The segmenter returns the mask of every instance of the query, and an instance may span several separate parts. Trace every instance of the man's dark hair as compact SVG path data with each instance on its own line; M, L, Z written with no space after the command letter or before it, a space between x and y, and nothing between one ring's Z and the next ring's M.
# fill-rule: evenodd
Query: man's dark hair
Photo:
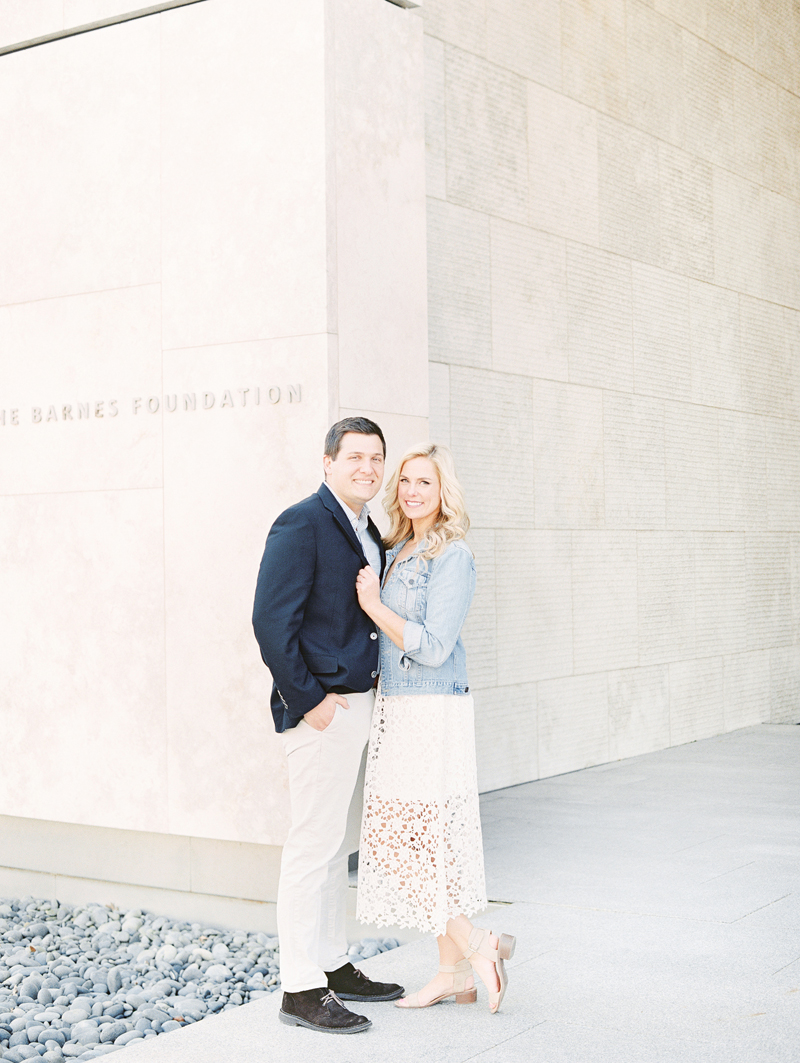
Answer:
M348 417L332 425L326 436L324 453L334 461L338 455L344 435L348 433L354 433L366 435L377 435L382 443L384 458L386 454L386 444L381 428L373 421L364 417Z

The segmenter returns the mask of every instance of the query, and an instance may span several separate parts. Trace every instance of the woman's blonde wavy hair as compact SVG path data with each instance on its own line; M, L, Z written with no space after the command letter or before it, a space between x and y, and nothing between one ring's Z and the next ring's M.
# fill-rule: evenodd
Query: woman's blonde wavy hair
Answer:
M423 443L413 447L404 454L387 484L383 505L390 519L390 529L384 541L388 549L409 538L413 534L412 521L403 513L398 500L398 484L404 465L410 460L421 456L430 460L436 469L440 484L440 512L434 524L426 534L426 549L419 555L428 560L440 555L450 543L465 537L470 525L465 506L463 491L456 475L453 457L448 447L433 443Z

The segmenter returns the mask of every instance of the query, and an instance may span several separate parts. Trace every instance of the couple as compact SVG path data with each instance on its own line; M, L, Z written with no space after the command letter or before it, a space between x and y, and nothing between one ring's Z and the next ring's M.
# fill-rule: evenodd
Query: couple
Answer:
M318 492L281 513L269 532L258 578L253 623L262 656L273 677L272 712L287 755L292 825L283 851L277 908L283 994L281 1021L333 1033L357 1033L370 1027L370 1020L349 1010L341 1001L373 1002L395 1000L400 1007L423 1008L453 995L459 1004L476 1001L476 976L487 986L491 1011L497 1010L507 985L503 961L512 955L515 939L474 928L467 917L486 906L476 775L472 710L460 633L474 593L476 568L464 538L469 523L448 449L426 443L407 452L388 484L385 504L392 522L385 547L365 505L379 491L384 477L385 443L380 426L365 417L351 417L334 424L327 434L323 461L325 480ZM346 912L348 855L360 847L358 917L365 922L413 927L437 934L441 967L432 982L406 998L402 986L374 982L347 961Z

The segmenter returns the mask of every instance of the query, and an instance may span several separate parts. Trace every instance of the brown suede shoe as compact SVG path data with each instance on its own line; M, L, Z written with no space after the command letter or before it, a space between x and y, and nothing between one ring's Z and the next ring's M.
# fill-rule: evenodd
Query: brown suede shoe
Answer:
M288 1025L297 1025L320 1031L341 1034L357 1033L368 1029L372 1024L368 1018L353 1013L348 1010L334 992L326 988L317 988L295 993L284 993L278 1020Z
M328 987L334 991L340 999L352 1001L371 1002L390 1001L400 998L404 992L404 988L397 984L374 982L360 970L348 962L335 971L327 973Z

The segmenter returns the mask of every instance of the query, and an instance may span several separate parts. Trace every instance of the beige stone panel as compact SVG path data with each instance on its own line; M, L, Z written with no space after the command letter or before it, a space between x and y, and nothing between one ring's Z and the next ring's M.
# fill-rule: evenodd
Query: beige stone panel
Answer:
M571 382L618 391L633 391L633 336L631 262L621 257L575 243L567 242L567 257L569 376Z
M191 838L160 833L116 829L58 821L2 816L0 820L4 842L3 862L5 866L72 877L90 878L104 881L146 885L162 889L188 890L192 888L190 869Z
M429 417L429 429L430 439L435 442L440 442L450 446L451 434L450 367L444 363L430 362L429 367L429 390L430 394Z
M751 530L767 528L767 508L766 423L764 418L737 412L719 411L720 490L720 525L723 530Z
M336 78L336 225L340 404L427 418L427 329L426 228L423 34L421 21L395 5L367 0L335 0Z
M639 662L644 665L664 663L695 657L696 593L694 539L690 533L676 532L639 532L637 536L639 621Z
M724 683L724 730L728 732L739 728L769 722L770 716L770 650L730 655L723 658Z
M708 0L654 0L654 9L702 38L706 38L707 16L707 6Z
M703 280L712 280L714 275L713 208L712 168L710 164L662 142L659 146L659 163L661 264L664 268Z
M447 196L451 202L515 221L526 222L528 205L527 84L523 78L473 55L447 45L445 52L447 139Z
M688 32L682 31L685 96L685 141L683 145L689 152L702 158L733 170L737 168L734 104L734 63L730 56Z
M689 289L691 349L692 401L699 404L730 409L742 407L742 360L738 294L710 284L690 280Z
M670 708L670 745L677 745L704 739L720 733L724 730L724 696L723 659L718 657L693 660L682 660L669 665Z
M458 5L454 5L451 0L424 0L421 7L425 29L425 33L477 55L485 55L486 47L486 12L487 0L461 0Z
M752 21L754 36L755 67L760 72L784 88L796 94L800 91L800 72L798 68L798 56L800 52L800 26L797 19L797 4L792 0L753 0L754 10Z
M608 529L664 528L666 516L664 418L664 402L656 399L605 392L603 396L605 524Z
M768 529L772 531L794 531L800 528L800 469L797 464L800 453L800 425L795 421L773 418L768 418L766 422L767 504Z
M497 568L497 617L498 683L504 685L572 674L573 669L571 580L571 537L569 532L559 531L519 532L502 530L496 533Z
M718 415L717 410L685 403L666 401L665 409L666 525L670 528L717 530L720 526L720 465Z
M629 258L657 265L661 257L659 211L660 194L659 179L658 142L652 137L612 119L600 116L598 122L599 192L600 244L604 249Z
M561 47L560 0L528 0L523 5L514 0L487 0L486 29L486 56L491 62L511 70L532 81L557 89L561 88Z
M534 506L537 528L602 528L604 521L603 438L603 396L598 389L536 380L533 391L534 443Z
M521 529L534 527L534 482L532 384L530 378L466 369L454 365L451 369L451 444L460 478L465 491L473 526L481 528L501 527ZM514 460L509 471L509 455L514 455Z
M645 668L630 668L608 673L609 741L609 757L611 761L655 751L669 746L669 696L668 667L664 665Z
M425 34L424 41L425 130L426 154L426 187L428 195L440 199L446 199L447 164L446 147L445 83L444 58L444 43Z
M105 19L122 14L128 14L132 12L151 5L145 0L63 0L64 16L64 25L69 28ZM154 4L160 0L153 0Z
M14 494L161 487L161 417L146 413L147 397L161 395L160 289L155 285L40 301L0 308L0 347L2 362L3 393L0 399L0 494ZM140 398L140 413L134 413L134 398Z
M795 393L796 371L793 367L786 312L783 307L764 301L741 296L740 301L740 321L742 348L742 374L743 408L751 412L774 416L796 416L797 400Z
M763 293L765 298L795 309L800 309L800 270L798 266L798 248L800 244L800 203L767 189L763 189L761 194L762 224L760 247L763 266Z
M632 667L638 664L637 546L635 532L574 531L573 536L573 574L572 587L574 640L574 669L577 674Z
M495 531L487 529L472 529L467 540L474 554L477 574L476 592L463 631L463 637L467 655L467 667L470 690L493 688L497 682L497 598Z
M792 607L792 637L795 644L800 643L800 534L789 534L790 548L790 587Z
M626 19L628 96L628 120L635 126L674 145L682 145L684 137L682 38L680 27L668 18L637 0L629 0Z
M542 778L578 770L610 760L609 745L608 689L607 673L562 678L538 683L538 721L539 771Z
M562 84L564 93L600 111L623 120L627 118L627 101L625 20L626 8L624 0L604 0L588 5L580 0L563 0L561 7L562 31Z
M796 149L800 141L800 98L795 94L778 89L778 116L780 135L776 138L775 155L767 160L767 183L777 191L796 200L800 199L800 152Z
M737 63L734 67L734 116L737 171L743 176L756 183L765 183L775 188L775 165L779 157L779 145L782 132L780 122L775 120L778 114L778 87L767 79L744 65Z
M165 357L165 393L178 396L202 390L214 395L214 407L164 413L167 690L170 830L177 833L235 841L282 844L289 818L281 747L274 731L269 705L271 684L254 639L251 624L253 594L264 542L272 521L283 509L315 491L321 481L323 440L328 426L327 347L325 336L225 345L169 352ZM299 387L300 401L290 399L289 384ZM271 402L269 388L280 389L279 401Z
M764 239L762 197L763 190L758 186L715 166L713 176L714 202L714 281L720 286L758 297L764 292L766 269L763 256Z
M789 374L787 384L788 395L786 397L786 415L794 419L800 418L800 312L790 308L784 308L784 332L789 355Z
M0 200L4 205L0 227L0 305L159 281L159 20L141 20L5 56L0 67L0 136L7 165L0 171Z
M706 657L740 653L747 649L748 626L745 533L728 533L697 533L694 537L695 563L695 603L696 653L698 657Z
M791 587L791 542L788 534L752 532L746 536L747 619L748 641L747 650L769 649L791 645L793 638Z
M568 375L567 354L567 301L566 250L564 240L514 223L491 218L492 366L494 370L565 381Z
M691 363L689 309L689 283L685 277L634 262L632 268L634 362L634 382L636 393L669 399L689 399L691 394Z
M277 846L255 844L243 842L236 843L204 838L191 838L189 863L192 892L244 898L251 900L276 901L280 864L280 852Z
M530 222L535 228L597 246L599 240L598 143L596 111L541 85L528 83L528 185Z
M429 355L431 360L487 368L491 365L491 285L490 220L486 215L430 199L428 206L428 301Z
M707 39L718 48L750 66L754 66L755 52L755 25L757 0L726 0L722 3L717 0L706 0L707 12Z
M3 647L0 676L6 710L3 771L0 775L0 804L7 815L146 831L168 831L166 729L163 705L165 673L164 620L163 515L161 490L124 490L0 498L0 565L5 599L15 606L4 611L0 641ZM70 764L79 774L79 784L66 786L54 777L54 762L49 755L30 755L42 745L42 713L46 713L47 747L58 751L57 764Z
M164 347L174 348L325 331L327 321L325 63L323 0L300 0L289 7L249 0L217 0L171 11L168 16L140 21L160 27L162 44L162 176L164 313L163 324Z
M475 692L475 724L479 790L481 793L538 779L537 690L535 683L519 683Z
M794 645L770 650L770 694L768 723L800 724L800 647Z
M64 25L64 0L0 0L0 48L62 30Z

